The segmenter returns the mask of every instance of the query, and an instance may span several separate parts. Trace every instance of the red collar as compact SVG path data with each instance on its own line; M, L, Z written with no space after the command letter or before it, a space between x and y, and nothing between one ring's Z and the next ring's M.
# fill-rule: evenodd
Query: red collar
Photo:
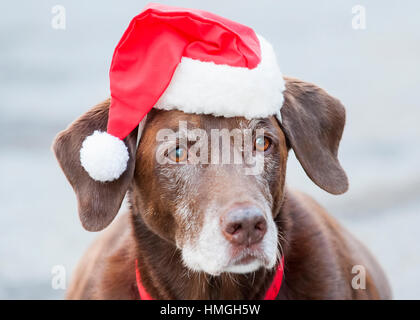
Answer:
M275 300L280 290L283 278L284 270L284 257L283 255L281 262L278 266L274 277L272 282L270 286L266 292L263 300ZM141 300L154 300L146 290L141 281L140 273L138 267L138 261L136 258L136 278L137 286Z

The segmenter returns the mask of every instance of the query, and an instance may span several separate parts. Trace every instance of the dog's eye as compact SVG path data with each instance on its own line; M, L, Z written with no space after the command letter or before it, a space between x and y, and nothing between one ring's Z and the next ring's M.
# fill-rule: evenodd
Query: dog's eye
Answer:
M271 140L267 137L263 136L260 136L255 139L255 149L258 151L262 152L266 151L270 148L271 144Z
M184 148L180 146L178 146L172 150L169 154L169 157L172 161L177 162L182 162L186 160L187 158L187 150Z

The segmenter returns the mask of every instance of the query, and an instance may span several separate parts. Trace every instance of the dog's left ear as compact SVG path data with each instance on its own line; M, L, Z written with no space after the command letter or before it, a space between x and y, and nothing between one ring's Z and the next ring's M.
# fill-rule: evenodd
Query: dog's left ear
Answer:
M110 101L109 99L97 105L77 119L65 130L58 134L53 144L53 150L60 165L77 196L79 217L84 228L90 231L98 231L103 229L110 224L115 217L119 210L124 197L132 180L135 164L136 141L138 129L133 130L130 134L124 141L128 149L129 157L126 170L118 179L107 182L100 182L92 179L82 166L80 158L80 151L83 141L96 130L102 131L106 132L107 128L108 114Z
M281 109L281 126L287 138L290 145L293 149L297 158L307 174L313 182L326 191L333 194L341 194L347 191L348 187L348 180L345 172L338 161L337 154L345 123L345 110L340 101L330 95L320 88L312 84L296 79L285 77L286 85L286 89L284 92L284 103Z

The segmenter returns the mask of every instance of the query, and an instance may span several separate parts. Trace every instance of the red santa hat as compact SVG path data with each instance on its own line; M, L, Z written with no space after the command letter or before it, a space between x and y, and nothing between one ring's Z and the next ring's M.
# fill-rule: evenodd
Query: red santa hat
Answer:
M157 4L149 4L140 14L133 18L114 51L110 71L111 103L109 113L107 132L96 131L84 140L80 153L81 164L94 180L105 182L117 179L126 169L129 156L127 148L123 141L148 113L153 108L169 110L176 109L187 113L206 114L228 117L242 116L248 119L278 115L283 99L284 81L276 60L272 46L263 38L255 33L251 28L205 11L181 8Z

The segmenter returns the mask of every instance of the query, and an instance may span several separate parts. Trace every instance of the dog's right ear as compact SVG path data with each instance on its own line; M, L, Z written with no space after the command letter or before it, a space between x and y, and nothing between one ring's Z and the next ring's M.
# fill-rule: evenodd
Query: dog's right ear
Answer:
M109 182L99 182L92 179L82 166L80 160L80 150L83 142L86 137L92 134L95 130L106 131L107 127L108 115L110 101L109 99L94 107L79 118L74 122L65 130L58 134L53 144L53 150L58 161L68 180L75 191L78 203L78 210L80 219L83 227L89 231L100 231L110 224L115 217L120 208L122 202L133 176L135 164L135 157L137 133L137 128L124 140L129 152L129 158L126 171L116 180Z

